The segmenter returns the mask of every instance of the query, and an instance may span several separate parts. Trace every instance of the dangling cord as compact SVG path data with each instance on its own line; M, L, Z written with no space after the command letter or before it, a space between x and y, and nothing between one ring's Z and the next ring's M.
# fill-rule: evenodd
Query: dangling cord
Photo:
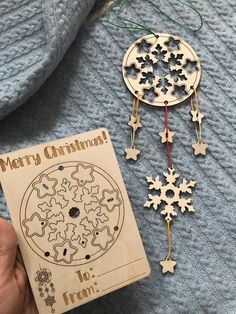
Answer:
M164 143L165 144L167 160L169 169L173 169L173 162L171 154L170 142L171 144L173 141L172 137L174 136L174 132L171 132L169 128L168 119L168 103L166 102L164 102L164 109L165 119L164 126L165 128L163 132L159 133L160 137L161 135L162 143ZM168 254L164 262L165 264L165 261L171 261L171 238L170 227L171 219L170 221L169 219L165 221L167 238L168 244ZM161 265L163 262L162 260Z
M166 260L170 260L171 258L171 238L170 225L171 221L168 219L166 222L166 230L168 245L168 254L166 258Z
M165 144L166 150L166 155L167 159L168 167L170 171L174 171L173 165L173 161L172 159L170 145L173 141L173 137L175 133L170 131L169 127L168 118L168 102L164 102L165 126L165 127L164 131L159 133L161 137L161 142ZM170 226L171 220L166 218L165 223L166 229L166 233L168 245L168 253L165 259L166 260L161 261L160 263L162 267L162 272L164 273L168 271L172 273L174 272L174 267L177 263L175 261L171 260L171 239Z
M124 9L129 2L132 2L129 0L116 0L112 1L110 0L106 0L109 4L108 8L104 12L103 16L106 15L115 8L117 7L118 9L115 16L116 16L117 24L113 22L111 22L108 18L107 22L112 25L121 28L140 30L143 30L154 35L155 37L155 32L153 32L150 28L143 24L138 23L130 20L122 16ZM166 17L174 23L188 30L195 32L199 31L202 28L203 24L203 20L201 14L192 6L184 1L178 0L177 1L181 4L190 9L195 13L196 13L200 20L200 25L194 29L190 27L186 24L184 24L175 19L171 16L169 15L151 0L143 0L143 2L147 3L154 8L155 11L162 15Z
M190 112L192 117L192 121L194 125L196 135L197 143L192 145L195 155L201 154L204 155L206 154L206 150L208 146L208 145L203 143L202 134L202 120L204 117L204 115L200 112L199 105L198 95L195 89L194 89L193 93L193 97L192 95L190 101L190 106L191 110Z
M172 132L169 130L168 121L168 110L167 103L165 103L164 111L165 115L165 131L164 129L165 135L165 141L166 151L168 166L168 168L173 168L173 163L171 153L170 144L170 140L172 143L172 137L174 134L174 132Z
M140 152L139 150L135 148L135 138L137 129L142 127L142 125L140 121L140 115L138 110L140 102L139 97L138 95L137 97L135 97L133 102L132 111L128 125L131 127L131 147L126 149L125 150L126 155L126 159L130 159L137 160L137 157Z
M136 98L136 96L133 103L131 119L133 121L129 121L129 125L132 127L131 134L131 147L134 148L135 138L136 132L139 126L140 122L140 116L138 111L139 103L139 98Z
M198 142L201 142L201 119L199 122L199 109L198 98L195 90L194 89L193 96L191 96L190 103L192 119L194 125L196 136ZM195 106L194 103L193 98L195 98Z
M165 124L166 140L165 144L166 148L166 152L168 164L168 168L173 168L173 163L172 159L170 146L169 139L169 131L170 133L168 122L168 107L166 102L165 104L164 110L165 114ZM168 245L168 254L166 258L166 260L170 260L171 258L171 243L170 224L171 220L166 220L166 230Z

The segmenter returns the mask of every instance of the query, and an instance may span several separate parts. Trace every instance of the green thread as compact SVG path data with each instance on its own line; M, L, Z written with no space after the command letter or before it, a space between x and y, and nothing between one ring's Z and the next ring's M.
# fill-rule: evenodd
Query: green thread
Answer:
M117 24L112 22L108 19L107 20L108 23L114 26L121 28L128 29L143 30L154 35L156 34L149 28L149 27L144 24L136 23L138 22L131 21L122 16L124 9L129 2L134 0L115 0L110 6L104 13L103 16L107 15L108 13L112 11L116 8L118 8L116 15ZM177 1L190 9L197 14L200 20L200 25L199 27L194 29L185 24L180 23L180 22L169 15L164 11L157 5L155 4L150 0L142 0L142 1L147 3L154 7L157 12L166 17L174 23L184 28L193 32L197 32L198 31L202 28L203 24L203 20L201 15L195 8L184 1L178 0ZM106 2L111 2L111 0L107 0ZM135 26L128 25L126 24L131 24Z

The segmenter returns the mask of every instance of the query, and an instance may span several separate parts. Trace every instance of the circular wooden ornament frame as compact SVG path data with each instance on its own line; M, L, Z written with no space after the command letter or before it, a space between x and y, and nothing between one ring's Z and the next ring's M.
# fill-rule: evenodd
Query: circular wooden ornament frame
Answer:
M131 93L145 103L150 105L159 107L176 105L188 98L196 89L199 83L201 75L201 68L199 59L196 53L188 43L179 37L168 34L159 33L155 35L146 35L134 42L129 48L124 56L122 68L123 77L126 84ZM152 97L149 97L151 93Z

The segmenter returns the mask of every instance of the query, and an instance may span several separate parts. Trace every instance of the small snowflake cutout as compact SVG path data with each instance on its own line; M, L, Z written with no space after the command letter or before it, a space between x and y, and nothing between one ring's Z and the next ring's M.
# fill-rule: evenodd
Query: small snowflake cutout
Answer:
M185 179L177 186L176 181L180 174L175 173L175 168L168 168L168 172L163 173L167 183L164 186L158 176L154 179L151 177L146 177L147 181L149 184L149 190L154 190L159 192L156 194L149 194L148 197L149 199L145 202L144 206L149 208L152 206L156 211L160 205L164 202L164 208L161 212L162 215L165 216L165 219L171 221L173 216L176 216L177 214L174 207L174 204L178 204L177 205L183 214L186 210L193 213L194 209L191 203L191 199L183 197L183 193L192 194L192 190L196 183L195 181L189 181L189 182Z

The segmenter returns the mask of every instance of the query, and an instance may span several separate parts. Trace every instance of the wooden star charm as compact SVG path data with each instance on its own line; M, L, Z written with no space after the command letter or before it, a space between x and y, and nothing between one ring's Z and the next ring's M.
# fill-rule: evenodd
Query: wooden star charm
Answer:
M192 121L194 122L198 121L199 125L200 124L202 123L202 118L205 116L198 110L197 109L190 111L190 112L192 116Z
M134 130L138 130L137 129L142 127L142 125L140 121L140 115L136 115L138 116L136 117L132 115L131 114L130 119L128 125L131 126Z
M201 155L206 155L206 149L208 148L208 144L201 142L198 141L197 143L192 145L192 146L194 150L194 154L196 155L203 154Z
M174 268L176 264L176 261L174 261L170 259L166 259L166 260L160 262L160 264L162 267L162 273L164 273L169 272L174 273Z
M170 143L174 142L173 141L173 137L175 134L175 132L171 132L169 129L165 128L164 131L159 133L159 134L161 138L161 142L164 143L168 141Z
M126 149L125 148L126 158L127 159L132 159L136 161L137 159L138 154L139 156L140 151L137 149L131 147Z

